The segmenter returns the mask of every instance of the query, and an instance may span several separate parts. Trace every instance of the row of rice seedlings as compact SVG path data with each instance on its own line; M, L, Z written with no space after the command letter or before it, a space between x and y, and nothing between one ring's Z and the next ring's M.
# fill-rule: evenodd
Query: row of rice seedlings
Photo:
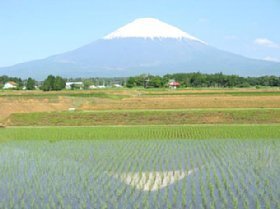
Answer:
M144 140L149 139L213 139L217 138L226 139L261 139L265 138L278 139L280 136L280 132L279 125L220 125L216 126L212 125L207 126L205 125L186 126L182 125L174 126L140 126L114 127L110 126L100 127L59 127L29 128L16 128L0 129L0 140L14 139L23 140L21 139L42 140L71 140L84 139L107 140L114 139L123 140L140 139Z

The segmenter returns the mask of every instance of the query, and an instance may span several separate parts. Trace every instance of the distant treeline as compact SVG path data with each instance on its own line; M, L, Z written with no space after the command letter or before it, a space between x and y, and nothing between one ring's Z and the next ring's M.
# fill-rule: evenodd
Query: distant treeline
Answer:
M19 90L24 89L29 90L40 89L44 91L57 91L65 89L66 83L67 82L83 82L83 89L88 89L92 85L97 85L95 86L102 85L107 86L109 87L114 85L115 84L120 84L121 86L125 86L125 81L126 83L127 78L123 77L113 78L102 78L98 77L92 78L70 78L66 79L59 76L56 76L50 75L45 79L42 81L35 81L37 80L31 78L25 79L23 79L15 77L11 77L4 75L5 76L0 76L0 89L2 89L7 82L12 82L16 83L16 87L11 89L15 90ZM73 89L80 89L80 87L78 88L73 87Z
M5 76L0 76L0 89L2 89L7 82L13 82L16 84L15 88L13 88L11 89L19 90L23 89L28 90L34 90L38 88L45 91L60 90L64 89L66 80L59 76L54 76L50 75L42 82L36 81L36 80L29 77L28 79L24 80L21 79L21 78Z
M152 88L161 88L168 87L170 81L174 81L179 82L181 87L223 87L227 88L234 87L250 87L254 86L257 87L266 86L275 87L280 86L280 77L274 76L248 77L243 77L235 75L225 75L222 73L211 74L195 73L178 73L176 74L169 74L162 76L157 76L146 74L144 74L127 78L87 78L65 79L59 76L50 75L43 81L37 81L31 78L25 80L16 77L0 76L0 90L6 82L12 81L17 84L17 89L22 89L24 86L26 90L31 90L35 89L35 87L45 91L60 90L64 89L66 81L80 81L84 83L84 89L86 89L91 85L98 85L102 84L107 86L111 86L116 83L129 88L137 87Z
M179 73L175 74L168 74L163 76L143 75L136 76L132 77L129 77L125 85L130 88L134 87L138 87L153 88L167 87L169 82L172 80L179 82L181 87L234 87L269 86L273 87L280 86L280 77L274 76L249 77L243 77L235 75L225 75L222 73L211 74L195 73Z

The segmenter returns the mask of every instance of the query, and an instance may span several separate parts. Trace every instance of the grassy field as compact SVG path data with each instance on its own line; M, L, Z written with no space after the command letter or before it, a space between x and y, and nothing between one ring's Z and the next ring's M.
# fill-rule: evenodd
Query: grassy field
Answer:
M274 124L280 123L280 109L275 109L199 109L177 110L146 110L112 111L77 112L62 112L40 113L15 113L10 115L3 124L10 126L86 126L109 125L157 125L202 124Z
M4 128L0 129L0 141L13 140L114 140L128 140L141 139L145 140L154 139L168 139L172 140L179 139L280 139L280 124L275 125L193 125L185 126L181 125L175 126L162 126L158 125L154 126L114 126L92 127L24 127Z

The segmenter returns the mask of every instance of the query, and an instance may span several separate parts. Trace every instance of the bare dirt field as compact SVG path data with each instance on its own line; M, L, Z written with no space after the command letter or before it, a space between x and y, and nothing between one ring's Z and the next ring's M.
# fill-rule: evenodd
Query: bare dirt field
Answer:
M1 106L0 111L0 121L9 116L10 114L15 113L21 113L42 112L46 112L61 111L66 110L71 106L71 102L69 99L61 97L56 101L52 101L48 99L19 99L1 98L0 96L0 102Z
M200 90L196 89L160 90L127 89L119 90L109 90L79 91L45 92L37 91L4 91L0 92L0 122L13 113L51 112L66 111L72 107L78 110L115 110L150 109L176 109L205 108L280 108L280 89L264 89L260 90L254 89L204 89Z
M117 100L111 101L107 99L98 100L92 101L88 101L82 105L81 105L80 109L85 110L96 110L119 109L123 110L128 109L174 109L197 108L280 108L280 96L231 96L215 95L193 96L169 95L167 96L153 96L148 97L146 96L140 96L125 98L121 100Z

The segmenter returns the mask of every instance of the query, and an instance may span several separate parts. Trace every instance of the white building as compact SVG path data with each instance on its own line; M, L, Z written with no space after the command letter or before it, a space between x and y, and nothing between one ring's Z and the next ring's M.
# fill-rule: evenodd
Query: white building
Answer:
M98 88L94 85L91 85L90 84L89 89L95 89Z
M77 88L83 89L84 85L83 82L66 82L66 84L65 88L69 90L72 89L73 85L74 86Z
M6 83L5 84L3 88L4 89L12 89L17 88L17 83L13 82L14 81L10 81Z
M120 88L124 87L123 86L119 84L113 84L113 87Z

